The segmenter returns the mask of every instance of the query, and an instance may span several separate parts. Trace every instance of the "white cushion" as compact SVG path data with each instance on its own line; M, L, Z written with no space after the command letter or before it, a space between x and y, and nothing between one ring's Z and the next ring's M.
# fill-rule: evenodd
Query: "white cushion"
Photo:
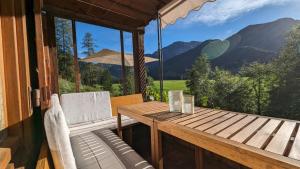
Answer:
M61 95L61 104L62 108L67 120L68 125L98 120L103 120L108 119L112 117L111 103L110 98L110 93L106 91L101 91L103 92L95 92L77 93L65 94Z
M56 169L76 169L76 165L70 141L69 134L69 130L61 107L59 103L58 95L55 94L51 96L51 107L46 111L44 119L44 124L47 138L49 147L50 149L54 164Z

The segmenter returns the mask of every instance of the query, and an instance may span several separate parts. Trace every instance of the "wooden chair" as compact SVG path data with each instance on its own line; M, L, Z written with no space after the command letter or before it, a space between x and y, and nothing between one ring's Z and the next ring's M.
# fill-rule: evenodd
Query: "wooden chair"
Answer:
M132 94L134 95L130 95L115 97L111 97L112 114L113 116L117 116L117 108L120 106L128 105L132 104L136 104L143 103L143 99L142 94Z

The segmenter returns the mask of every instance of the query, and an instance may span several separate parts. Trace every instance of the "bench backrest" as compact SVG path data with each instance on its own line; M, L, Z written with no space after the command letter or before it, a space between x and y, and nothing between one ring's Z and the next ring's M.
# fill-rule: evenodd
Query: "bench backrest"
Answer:
M102 91L100 92L95 92L75 93L65 94L61 95L61 105L67 121L68 125L86 122L88 122L100 120L104 120L112 117L111 102L110 97L110 93L106 91Z
M121 106L126 105L134 104L143 103L143 99L142 94L132 94L134 95L129 95L116 97L112 97L111 99L112 111L112 115L115 116L117 115L117 107Z

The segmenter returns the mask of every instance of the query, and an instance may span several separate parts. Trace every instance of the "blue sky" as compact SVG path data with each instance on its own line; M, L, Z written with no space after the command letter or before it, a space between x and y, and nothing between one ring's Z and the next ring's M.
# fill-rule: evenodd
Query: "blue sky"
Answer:
M269 22L278 19L278 18L289 17L300 20L300 0L217 0L216 2L208 3L203 6L199 11L193 11L185 18L178 21L173 25L170 25L163 30L163 46L166 46L176 41L203 41L209 39L224 39L239 31L241 29L249 25L253 24ZM120 51L120 38L119 31L98 26L86 24L79 22L76 24L77 28L78 52L80 53L83 51L81 42L85 33L90 32L92 33L97 45L97 51L106 48ZM156 22L152 21L146 28L145 39L145 53L153 53L157 48L157 43ZM131 33L125 33L125 49L127 53L132 53L132 46ZM81 58L84 55L80 54Z

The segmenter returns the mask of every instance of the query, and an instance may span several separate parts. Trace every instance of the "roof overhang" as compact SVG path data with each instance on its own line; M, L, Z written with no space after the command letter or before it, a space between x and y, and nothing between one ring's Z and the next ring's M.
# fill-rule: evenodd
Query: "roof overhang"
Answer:
M136 30L141 27L148 25L151 20L156 19L158 10L171 2L173 0L44 0L43 9L48 13L52 13L53 15L71 19L75 19L79 21L95 24L117 29L128 31L132 31Z

